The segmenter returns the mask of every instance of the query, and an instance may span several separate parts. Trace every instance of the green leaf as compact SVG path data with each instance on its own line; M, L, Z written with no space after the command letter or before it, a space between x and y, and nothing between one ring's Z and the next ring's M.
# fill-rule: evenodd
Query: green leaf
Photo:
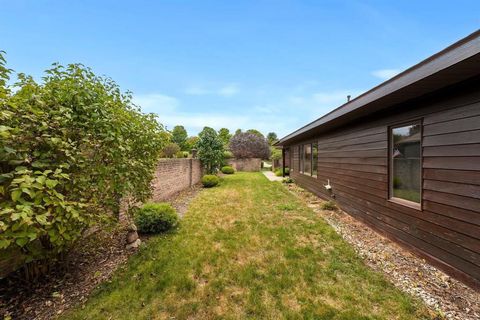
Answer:
M47 179L46 179L45 183L47 187L51 189L55 188L55 187L58 183L58 181L57 180Z
M15 202L17 202L19 200L22 193L23 192L19 189L17 189L11 192L11 199Z
M11 240L4 239L0 239L0 249L3 249L8 248L11 243Z
M21 238L17 238L15 241L16 244L21 247L25 246L28 242L28 238L23 237Z

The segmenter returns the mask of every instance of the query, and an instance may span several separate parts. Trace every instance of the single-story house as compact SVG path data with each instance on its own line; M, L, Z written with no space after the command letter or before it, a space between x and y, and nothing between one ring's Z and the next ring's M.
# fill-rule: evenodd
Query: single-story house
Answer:
M476 288L480 288L480 29L472 34L301 128L282 138L277 144L283 151L283 156L290 164L290 176L300 185L324 199L334 199L344 211L401 244L451 275Z

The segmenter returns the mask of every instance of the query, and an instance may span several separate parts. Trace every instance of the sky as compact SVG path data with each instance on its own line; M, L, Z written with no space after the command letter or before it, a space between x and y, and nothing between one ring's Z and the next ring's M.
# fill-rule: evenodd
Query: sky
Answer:
M205 126L244 130L254 128L264 133L276 132L280 138L346 102L347 95L356 96L446 47L480 28L480 1L365 1L261 0L211 1L207 0L133 1L94 1L0 0L0 50L6 51L8 68L31 75L40 80L43 73L54 62L67 63L82 63L92 68L95 73L113 78L123 89L133 92L135 103L141 106L143 111L157 113L159 121L169 129L176 125L184 125L190 135L195 135Z

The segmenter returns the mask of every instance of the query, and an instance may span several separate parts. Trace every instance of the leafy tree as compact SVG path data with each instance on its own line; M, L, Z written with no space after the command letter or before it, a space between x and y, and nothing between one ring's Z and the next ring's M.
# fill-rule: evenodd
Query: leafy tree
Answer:
M188 146L187 146L186 142L188 135L186 129L182 126L178 125L173 128L171 141L179 146L182 151L184 151L188 150Z
M274 132L269 132L267 135L267 139L270 145L272 145L278 141L277 134Z
M268 159L270 155L270 147L267 142L265 138L259 136L259 135L249 132L235 134L230 141L230 149L236 158L257 158Z
M262 138L264 138L264 135L259 131L255 129L250 129L245 132L250 133L251 133L256 135Z
M222 141L215 130L209 127L205 127L199 134L199 141L197 142L198 156L205 168L208 173L215 173L222 164L223 160L223 155L224 149Z
M243 130L239 128L240 129L238 129L235 131L235 135L241 133L242 131Z
M187 138L186 142L187 150L188 151L190 152L192 149L196 148L196 145L199 139L197 136L192 136L188 138Z
M180 147L175 143L171 142L164 147L162 151L164 157L168 158L172 158L180 151Z
M131 102L131 94L121 92L119 87L111 79L95 76L91 70L78 64L73 64L66 67L56 64L47 71L42 84L37 83L30 77L20 73L14 91L5 86L9 72L5 66L5 62L0 52L0 245L0 249L19 249L27 262L50 259L69 248L89 226L109 220L119 212L121 198L128 199L125 203L127 210L133 204L147 199L151 193L151 182L160 151L164 145L166 136L164 129L153 115L143 113Z
M230 133L229 129L225 128L221 128L218 132L219 137L222 141L225 147L229 145L228 144L232 136Z
M271 154L270 159L273 160L278 160L282 159L282 153L281 149L279 149L274 147L270 147Z

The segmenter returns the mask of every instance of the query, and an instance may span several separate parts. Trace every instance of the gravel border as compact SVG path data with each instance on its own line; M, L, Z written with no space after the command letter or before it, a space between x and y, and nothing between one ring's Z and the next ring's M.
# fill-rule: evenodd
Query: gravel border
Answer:
M340 210L334 211L327 211L320 208L323 201L312 193L294 184L288 184L287 188L316 212L322 216L347 242L351 244L367 265L373 269L382 272L388 280L401 290L421 299L433 312L437 319L480 320L480 293L467 286L433 266L423 259L413 254L391 240L381 235L366 225Z

